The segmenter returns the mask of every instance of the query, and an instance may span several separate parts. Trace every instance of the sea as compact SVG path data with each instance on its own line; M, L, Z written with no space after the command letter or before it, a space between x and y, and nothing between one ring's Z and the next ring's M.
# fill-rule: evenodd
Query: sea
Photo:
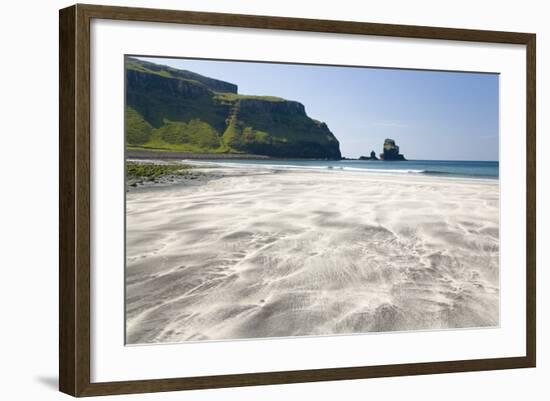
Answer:
M469 161L423 160L394 161L348 160L333 161L321 160L279 160L269 159L261 160L237 159L225 160L212 160L212 162L228 165L261 165L282 168L300 168L323 169L358 171L377 173L396 175L405 174L417 174L429 176L442 176L464 178L499 179L499 161Z

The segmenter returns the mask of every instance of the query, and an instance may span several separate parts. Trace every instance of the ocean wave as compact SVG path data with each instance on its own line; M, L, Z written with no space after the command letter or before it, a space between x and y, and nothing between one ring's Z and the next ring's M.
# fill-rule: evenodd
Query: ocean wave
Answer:
M435 170L424 170L422 173L426 175L444 176L453 177L465 177L475 179L498 179L498 176L488 174L469 172L470 173L458 172L443 171Z
M429 175L461 175L458 173L446 171L432 170L424 170L423 173Z
M343 167L343 170L351 171L370 172L378 173L397 174L421 174L426 172L426 170L408 169L377 169L367 168L369 169L363 168Z
M182 160L196 165L213 165L221 167L242 168L260 168L274 170L305 170L330 171L339 172L344 171L388 175L396 175L400 176L407 175L420 175L463 178L482 179L493 179L499 177L489 174L485 174L478 172L469 172L429 169L399 168L373 168L345 166L316 164L308 165L297 164L255 163L248 163L228 161L210 161Z
M344 166L320 165L309 165L287 164L250 163L228 162L216 162L202 161L198 162L192 159L191 163L199 165L216 165L226 167L240 167L245 168L249 167L275 169L296 169L319 170L353 171L362 172L384 173L393 174L418 174L423 173L427 170L411 169L383 169L361 168ZM188 162L185 159L184 162Z

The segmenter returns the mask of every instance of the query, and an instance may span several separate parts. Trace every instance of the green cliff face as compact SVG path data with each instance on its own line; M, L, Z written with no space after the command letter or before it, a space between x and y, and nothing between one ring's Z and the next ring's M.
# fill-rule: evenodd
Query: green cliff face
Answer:
M206 77L190 72L129 58L126 62L126 141L128 149L142 149L206 153L247 153L274 157L339 159L341 155L338 141L325 124L308 117L301 103L268 96L248 96L238 94L236 85Z

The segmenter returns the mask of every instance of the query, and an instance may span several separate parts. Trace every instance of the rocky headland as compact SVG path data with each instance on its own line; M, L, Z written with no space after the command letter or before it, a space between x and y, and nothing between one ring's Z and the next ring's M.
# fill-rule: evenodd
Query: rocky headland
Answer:
M226 154L263 156L281 158L302 158L339 160L341 156L339 142L325 123L311 118L306 114L305 106L298 102L271 96L251 96L239 94L237 85L203 76L190 71L181 70L132 58L126 58L126 149L134 151L176 152L196 154L210 154L222 156Z

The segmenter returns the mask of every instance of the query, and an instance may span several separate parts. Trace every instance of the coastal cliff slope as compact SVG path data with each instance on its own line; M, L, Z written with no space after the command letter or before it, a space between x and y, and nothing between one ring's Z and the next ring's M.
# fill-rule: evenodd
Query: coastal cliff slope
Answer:
M244 153L273 157L296 158L340 159L341 155L338 141L325 123L313 119L307 116L304 105L298 102L270 96L250 96L239 94L237 85L203 76L192 72L155 64L132 58L126 58L126 144L128 149L138 150L175 151L197 153L239 154Z

